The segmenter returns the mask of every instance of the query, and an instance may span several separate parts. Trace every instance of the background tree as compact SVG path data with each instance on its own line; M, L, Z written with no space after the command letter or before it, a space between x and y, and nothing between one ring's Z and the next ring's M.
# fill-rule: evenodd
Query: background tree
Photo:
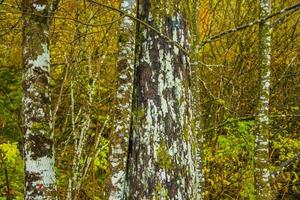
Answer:
M254 21L258 18L259 8L257 1L202 1L200 8L200 36L202 41L206 41L213 36L225 30L236 30L230 34L226 34L213 41L208 43L200 50L198 63L196 67L194 82L199 87L197 91L201 100L197 112L201 112L201 134L204 138L203 147L204 172L205 176L205 199L228 198L241 198L254 199L254 178L253 174L255 133L254 128L260 88L260 70L258 57L259 53L258 24L237 31L236 28ZM294 10L272 18L271 23L273 30L272 52L273 57L271 84L277 85L271 87L270 110L270 172L278 170L281 164L297 155L297 146L299 139L297 128L299 124L293 122L298 119L298 111L294 110L298 98L293 95L298 86L291 84L298 81L296 65L299 61L299 55L294 51L300 47L295 42L299 40L298 29L298 11ZM278 175L271 186L276 188L276 192L277 198L297 198L297 188L298 180L293 173L298 166L300 162L296 161ZM276 13L283 9L298 3L295 1L279 1L272 1L272 13ZM282 143L284 140L295 148L289 148ZM288 121L292 124L287 125Z
M52 46L54 70L52 74L53 80L53 104L56 111L56 121L55 132L57 151L57 170L60 175L58 181L60 198L65 199L105 198L105 176L108 172L108 165L109 135L113 110L113 97L115 94L115 84L116 70L117 34L115 31L121 18L115 13L113 13L106 9L83 1L67 1L56 11L56 16L52 30L52 41L56 43ZM118 6L117 2L111 2L113 6ZM70 9L70 13L64 11ZM66 18L73 21L64 20Z
M121 22L118 42L119 48L117 67L117 90L115 98L115 107L113 132L110 139L111 143L111 151L109 160L110 166L110 170L109 199L114 200L126 198L127 184L126 175L127 171L126 167L128 155L129 137L131 122L133 79L135 56L135 30L134 21L128 17L124 17ZM136 13L136 0L124 0L121 4L120 9L132 15Z
M261 82L260 93L258 104L258 115L257 119L258 127L258 133L256 134L255 147L255 181L256 191L255 191L257 199L272 199L272 192L271 188L270 181L269 148L269 136L270 138L269 129L269 104L270 90L271 68L271 33L270 21L265 21L260 24L259 37L259 54L260 63L259 61ZM270 1L266 0L260 0L260 18L264 18L271 14L271 8Z
M192 100L192 110L199 110L201 100L199 95L200 89L197 79L197 75L196 75L198 64L199 55L198 53L200 49L200 39L199 28L202 22L199 20L200 12L199 14L201 2L198 0L193 0L192 3L192 9L189 21L194 23L190 23L191 31L191 38L192 40L190 56L191 62L191 80L192 95L193 93ZM197 186L198 190L197 194L199 194L198 199L203 198L204 190L204 184L203 163L202 157L203 151L203 146L202 142L203 138L200 134L201 130L201 112L193 112L194 130L197 140L196 144L197 146L196 160L197 180L198 181Z

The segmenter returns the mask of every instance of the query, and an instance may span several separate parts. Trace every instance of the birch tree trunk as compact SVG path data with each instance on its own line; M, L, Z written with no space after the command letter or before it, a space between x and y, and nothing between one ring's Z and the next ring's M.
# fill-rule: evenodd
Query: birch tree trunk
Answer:
M31 200L36 199L56 199L55 184L54 157L53 141L51 119L49 83L50 69L49 38L49 18L44 16L49 16L49 5L47 0L43 1L23 0L23 8L25 13L24 28L23 55L25 71L23 77L23 93L22 106L23 124L25 136L24 148L25 170L25 191L24 193L25 199Z
M196 74L198 66L198 58L200 47L200 41L199 43L200 38L199 31L199 19L198 19L200 7L200 0L192 0L192 14L189 20L192 22L192 43L191 62L193 63L191 71L192 71L192 98L192 109L197 112L193 115L194 125L194 131L196 134L197 143L196 146L197 151L196 152L196 163L197 187L197 200L202 200L204 195L204 176L202 168L203 168L202 155L202 147L203 135L200 135L201 129L201 123L200 125L201 118L201 114L200 103L201 99L199 99L200 95L199 93L201 90L199 87L199 83L197 74Z
M131 121L132 95L132 91L135 50L135 45L134 22L127 17L124 17L120 25L119 46L119 51L117 68L118 76L117 94L115 99L116 103L114 122L114 132L111 138L111 153L109 158L110 162L110 181L109 188L110 192L109 197L110 200L126 199L126 193L125 195L127 185L126 178L126 168L128 149L128 141ZM133 15L135 14L136 4L136 0L124 0L121 5L121 9Z
M137 65L135 75L134 98L133 106L134 110L134 114L132 130L130 137L129 153L128 178L129 199L195 199L196 192L195 153L194 143L195 139L191 130L191 108L190 71L189 60L187 56L180 50L172 44L167 42L153 31L144 26L140 25L137 30L139 34L139 43ZM178 42L185 48L189 49L189 33L185 19L187 7L186 2L174 0L170 1L138 0L138 12L139 18L150 24L169 37Z
M268 115L269 109L269 102L271 67L271 32L270 21L266 21L260 24L260 56L261 86L260 91L261 93L259 99L257 124L258 122L258 132L256 136L255 151L255 179L256 199L260 200L261 199L272 199L271 189L270 182L269 159L269 119ZM264 18L271 13L271 8L269 0L260 0L260 18Z

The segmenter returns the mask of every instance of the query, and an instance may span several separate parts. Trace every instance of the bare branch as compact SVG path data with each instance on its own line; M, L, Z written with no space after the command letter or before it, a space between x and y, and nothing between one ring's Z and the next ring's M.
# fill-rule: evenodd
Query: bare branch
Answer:
M295 12L300 9L300 3L298 3L296 4L285 8L275 13L268 15L267 17L258 19L247 24L236 27L225 31L223 31L215 35L210 37L202 42L200 45L201 48L205 46L206 44L214 41L217 40L226 35L232 33L245 29L257 24L263 23L268 20L272 18L287 12Z
M300 153L297 154L288 160L282 163L279 167L279 169L271 173L272 176L275 177L281 173L283 171L295 161L299 159L300 159Z
M189 55L189 52L182 46L177 42L173 40L169 37L166 35L162 33L157 29L146 22L135 17L129 14L124 11L109 5L104 4L99 2L97 2L93 0L87 0L88 2L104 7L112 10L118 12L124 16L125 16L140 23L156 33L161 37L166 40L166 42L170 43L174 45L186 55Z
M213 130L218 129L227 125L230 124L241 121L254 120L259 115L252 115L250 116L240 117L232 119L227 119L222 122L223 123L218 124L215 126L205 129L201 131L202 134ZM286 114L283 114L279 115L270 115L269 118L278 118L295 117L300 117L300 115Z

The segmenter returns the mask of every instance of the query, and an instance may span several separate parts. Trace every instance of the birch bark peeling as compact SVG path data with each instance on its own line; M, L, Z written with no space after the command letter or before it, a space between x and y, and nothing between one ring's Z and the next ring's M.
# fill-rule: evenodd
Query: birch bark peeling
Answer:
M258 132L256 136L255 147L255 179L256 199L261 200L272 199L272 192L270 184L269 157L269 109L270 87L271 65L271 36L272 30L270 26L270 21L266 21L260 24L260 59L261 81L260 95L258 107L258 115L257 119L258 127ZM260 17L264 18L271 14L271 8L269 0L260 0Z
M25 137L24 145L25 179L25 190L24 198L30 200L41 199L45 199L49 200L56 199L55 183L54 158L53 139L51 136L52 127L51 122L50 97L49 86L50 64L49 41L49 21L47 17L43 17L43 15L47 16L49 8L48 1L43 1L23 0L24 11L29 14L24 15L23 61L25 70L23 76L23 92L22 105L23 125Z
M193 143L195 139L191 129L191 108L190 71L189 61L188 57L176 47L168 43L154 32L141 25L138 28L139 37L138 39L139 43L137 65L135 76L134 99L133 105L134 113L132 132L130 136L128 178L129 199L195 199L196 188L195 155L196 150ZM138 13L140 19L150 24L187 49L190 47L189 40L189 33L185 19L183 6L183 2L175 1L160 2L152 0L139 0Z
M119 46L119 58L117 66L118 77L117 94L115 98L116 104L114 123L114 132L111 137L111 144L109 161L110 165L110 179L109 188L110 192L109 197L110 200L121 200L126 198L127 185L126 178L126 168L128 149L128 141L130 129L131 119L133 77L134 66L135 38L134 30L135 31L134 21L127 17L124 17L120 25ZM124 0L121 5L121 9L132 15L135 14L136 4L136 0Z

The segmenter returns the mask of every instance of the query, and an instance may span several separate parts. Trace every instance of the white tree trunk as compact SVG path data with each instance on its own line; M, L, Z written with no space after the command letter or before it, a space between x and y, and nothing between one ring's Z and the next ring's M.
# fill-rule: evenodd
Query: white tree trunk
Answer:
M271 71L271 35L272 31L270 25L270 21L266 21L260 24L260 61L261 81L260 96L258 104L258 116L257 120L258 126L258 133L256 134L255 149L255 177L256 195L256 199L261 200L272 199L272 193L270 183L269 158L269 119L268 115L269 111L270 81ZM264 18L271 13L271 8L269 0L260 0L260 18Z
M97 135L94 146L93 151L96 155L88 155L85 151L88 144L87 138L90 134L90 127L92 122L91 118L92 112L92 104L93 106L96 90L96 82L100 73L99 68L94 75L92 69L93 68L92 61L91 52L89 52L88 60L89 60L87 67L88 67L88 78L93 81L87 85L88 99L85 105L80 108L75 116L75 105L76 105L74 93L74 89L75 85L72 79L71 84L71 107L72 129L72 134L74 141L74 152L72 164L72 172L69 178L68 182L68 186L66 199L69 200L78 199L78 193L80 190L83 182L90 168L92 160L96 158L99 153L97 149L98 149L100 142L101 136L106 122L104 123L102 131ZM80 161L87 155L87 162L81 163ZM100 65L101 66L105 60L106 54L102 58Z
M194 65L191 65L192 77L191 76L192 82L192 95L193 93L192 102L192 107L195 112L193 117L194 121L194 131L196 135L197 142L196 147L197 151L196 152L196 166L197 184L198 191L197 192L197 200L202 200L204 195L204 181L205 183L203 171L202 152L202 140L203 136L200 135L201 129L201 125L200 123L201 119L201 115L199 107L201 103L201 99L199 99L199 92L202 90L199 88L199 84L197 80L198 77L196 73L198 66L198 61L200 45L199 39L200 41L199 28L199 22L198 18L200 7L200 0L192 0L192 6L193 10L189 19L192 23L191 24L193 30L192 33L192 37L191 62Z
M23 91L24 93L22 101L23 107L22 111L23 119L23 124L25 136L24 147L25 171L25 191L24 198L29 200L38 199L56 199L55 182L53 137L51 136L52 130L52 126L50 102L51 103L49 87L50 65L49 42L49 18L42 15L48 16L49 12L49 6L47 1L37 2L30 0L24 0L23 3L25 12L23 52L24 66L25 69L23 77Z
M110 161L110 177L109 192L110 190L109 199L112 200L125 199L127 195L126 168L128 149L128 141L131 122L132 94L133 77L135 50L135 36L134 32L135 27L133 21L127 17L124 17L120 25L119 46L119 51L117 69L118 74L117 91L116 98L115 96L116 106L114 120L114 131L111 137L111 144L109 161ZM136 7L136 0L122 0L121 9L134 16Z

